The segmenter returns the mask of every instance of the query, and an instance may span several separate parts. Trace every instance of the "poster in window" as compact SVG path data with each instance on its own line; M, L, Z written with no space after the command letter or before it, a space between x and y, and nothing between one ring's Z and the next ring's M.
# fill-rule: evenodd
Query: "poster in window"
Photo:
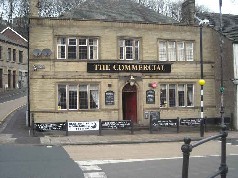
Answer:
M105 94L105 105L114 105L114 92L112 91L106 91Z
M147 90L146 93L146 103L149 104L155 104L155 91L153 90Z

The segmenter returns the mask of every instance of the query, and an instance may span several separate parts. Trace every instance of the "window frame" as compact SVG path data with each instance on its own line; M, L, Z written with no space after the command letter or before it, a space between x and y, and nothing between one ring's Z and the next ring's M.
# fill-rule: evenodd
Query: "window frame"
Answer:
M118 38L119 54L119 58L120 60L129 61L139 61L140 59L140 42L141 42L140 38L130 38L120 37ZM128 52L131 47L131 58L129 58L127 57L128 53L126 52ZM127 41L131 41L131 45L126 45Z
M160 89L159 99L160 103L160 108L183 108L194 107L194 97L195 99L194 86L195 86L194 83L160 83L159 87ZM180 107L179 98L179 86L180 86L183 85L184 87L183 91L184 93L183 99L184 105L181 105ZM175 101L173 102L176 104L171 106L171 100L170 91L170 86L171 86L173 85L175 86L175 90L174 94L175 94L174 99ZM188 90L189 86L191 87L192 85L192 90L190 90L192 95L190 99L192 104L190 106L188 103L189 97ZM166 96L162 96L162 95L164 92Z
M182 62L186 61L189 62L193 62L194 60L194 41L178 40L172 40L158 39L157 45L158 51L158 60L161 61L178 62ZM174 47L170 46L170 43L174 43ZM183 48L180 47L179 44L183 44ZM189 46L189 45L191 45L190 49ZM171 55L174 54L175 56ZM164 44L164 46L161 45Z
M66 110L70 111L79 110L96 110L100 109L100 98L99 94L100 90L99 88L99 84L87 84L83 83L77 84L63 84L59 83L58 85L57 83L57 102L58 110ZM76 87L76 92L77 90L76 97L76 108L74 108L70 107L70 91L74 91L69 89L71 88L69 87ZM65 96L65 103L66 107L62 109L60 105L59 107L60 100L59 91L59 87L61 87L64 86L65 88L66 95ZM82 108L81 105L80 89L80 87L86 87L86 105L84 105L88 108ZM91 92L94 85L94 90L96 86L96 90L93 91L97 91L97 99L95 107L91 107L91 99L90 90Z
M56 37L57 51L57 59L60 60L75 60L79 61L94 60L98 60L99 58L99 37L89 36L91 37L77 36L79 37L73 36L68 37L62 36L58 36L60 37ZM75 44L70 44L70 40L75 40ZM81 44L80 41L81 40L85 40L85 44ZM82 47L84 47L86 52L86 54L83 54L84 52ZM71 58L69 58L71 53L74 56ZM90 42L92 39L92 45ZM81 53L82 50L82 55ZM73 49L74 47L74 51ZM64 53L65 51L65 55Z

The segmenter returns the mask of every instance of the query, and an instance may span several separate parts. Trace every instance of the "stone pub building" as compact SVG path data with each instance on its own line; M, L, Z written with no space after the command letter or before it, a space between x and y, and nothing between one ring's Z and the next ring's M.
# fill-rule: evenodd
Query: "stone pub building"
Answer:
M148 112L153 111L159 111L162 119L189 118L200 118L200 86L198 82L200 78L200 39L199 26L195 25L193 17L195 4L194 0L187 2L188 10L183 25L169 18L159 14L137 3L124 0L89 0L76 7L69 12L63 14L59 17L45 18L38 16L37 1L31 0L31 8L29 45L30 91L30 112L38 123L74 121L92 121L100 119L110 121L130 120L139 125L149 125ZM219 34L210 27L203 27L203 42L204 78L206 82L204 89L204 117L220 117L219 106L219 57ZM228 105L227 110L228 116L233 110ZM225 71L229 71L230 64L227 63ZM230 77L228 72L225 77ZM232 54L226 53L227 57Z

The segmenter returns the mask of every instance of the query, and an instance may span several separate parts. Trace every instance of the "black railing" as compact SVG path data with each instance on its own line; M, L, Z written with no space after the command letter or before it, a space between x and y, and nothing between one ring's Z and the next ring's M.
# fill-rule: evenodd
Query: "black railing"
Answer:
M218 171L216 172L211 176L208 178L213 178L219 175L221 175L221 178L226 178L226 176L228 172L228 168L226 162L226 139L228 135L227 131L226 130L226 126L224 125L221 130L220 134L206 138L192 144L191 143L191 138L184 138L184 143L181 148L181 149L183 153L183 161L182 174L182 178L188 178L188 174L189 162L190 152L192 152L193 148L194 148L209 141L214 140L218 138L221 138L221 161L220 166Z

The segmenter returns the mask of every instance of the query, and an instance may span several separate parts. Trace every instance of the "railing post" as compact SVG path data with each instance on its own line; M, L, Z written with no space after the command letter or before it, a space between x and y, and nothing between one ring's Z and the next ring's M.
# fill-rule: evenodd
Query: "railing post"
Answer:
M178 116L176 121L177 129L177 133L181 132L179 130L180 122L178 121L180 121Z
M228 134L226 130L226 126L224 125L220 126L222 127L221 134L223 134L221 138L221 163L219 169L221 172L221 178L226 178L227 172L228 174L228 168L226 162L226 139L228 135Z
M131 134L134 134L134 124L131 120Z
M101 123L102 125L101 119L99 119L99 136L103 135L102 134L102 128Z
M192 145L190 144L191 142L191 138L184 138L184 143L181 148L181 149L183 153L183 161L182 174L182 178L188 178L188 173L189 163L189 159L190 153L192 150Z
M66 120L66 136L70 135L69 134L68 127L68 120Z

